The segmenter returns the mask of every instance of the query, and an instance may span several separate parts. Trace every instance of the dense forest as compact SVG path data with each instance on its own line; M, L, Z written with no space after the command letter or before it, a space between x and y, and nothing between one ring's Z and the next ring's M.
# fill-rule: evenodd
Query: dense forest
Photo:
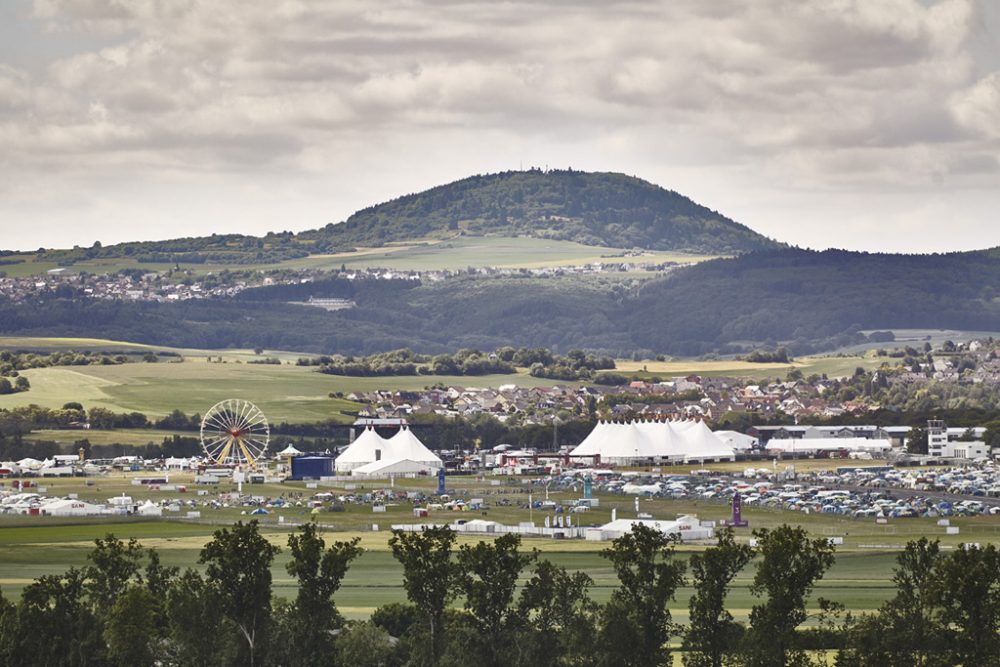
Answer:
M643 285L635 299L630 302L626 321L636 347L692 354L724 350L739 341L776 341L789 343L789 352L799 354L819 344L862 329L935 328L1000 331L1000 261L990 252L914 255L863 253L834 250L819 252L796 249L784 249L703 263Z
M160 241L136 242L65 249L38 249L37 259L67 266L79 261L106 258L130 258L142 263L185 263L264 264L299 258L312 254L351 251L357 246L379 246L392 242L408 242L429 237L451 237L462 234L477 236L525 236L573 241L589 245L664 250L677 250L711 254L730 254L777 247L777 243L677 193L623 174L533 170L474 176L357 211L347 221L296 234L289 231L271 232L262 237L234 234L217 234ZM24 259L10 252L0 252L0 264L16 264Z
M601 605L589 596L595 581L585 572L567 570L522 547L520 535L506 534L490 541L458 544L457 534L445 525L414 533L394 530L388 546L402 571L407 603L382 604L367 621L345 621L334 601L348 571L364 551L358 538L328 543L315 523L306 523L288 536L286 572L298 587L291 601L274 597L272 566L280 551L253 521L218 530L199 554L200 569L166 566L157 551L110 536L96 540L85 567L33 580L15 603L0 596L0 665L90 667L189 665L404 667L662 667L675 664L671 643L678 644L685 667L802 667L831 664L824 654L829 651L839 667L902 665L997 667L1000 663L999 553L994 545L972 545L947 552L925 538L908 543L896 559L894 595L877 610L852 617L842 605L811 596L836 557L827 538L811 538L804 529L787 525L754 531L755 547L737 542L731 528L721 531L715 545L696 553L678 554L674 537L639 524L600 552L617 579L609 600ZM746 625L734 619L726 599L737 575L751 568L754 602ZM688 623L678 624L674 613L686 602ZM694 591L688 600L677 600L685 583Z

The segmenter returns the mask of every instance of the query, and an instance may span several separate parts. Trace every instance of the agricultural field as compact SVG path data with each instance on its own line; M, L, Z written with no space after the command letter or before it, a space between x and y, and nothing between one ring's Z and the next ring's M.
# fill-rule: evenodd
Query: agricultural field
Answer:
M37 441L54 442L61 445L71 445L84 438L92 445L116 445L139 446L149 444L159 444L166 438L170 438L176 435L184 437L196 437L197 433L152 429L117 429L111 430L89 429L84 430L74 429L43 429L32 431L25 439L29 441Z
M714 256L662 251L645 251L641 256L625 258L623 249L588 245L568 241L501 237L473 237L469 236L445 240L431 239L409 243L393 243L377 248L360 248L351 252L317 255L267 264L236 264L224 263L180 264L180 268L196 275L246 269L267 271L284 269L323 270L376 267L409 270L461 269L472 267L536 268L619 261L661 263L665 262L692 263L714 258ZM174 263L141 263L129 258L105 258L80 261L66 267L66 272L110 273L129 268L137 268L150 272L162 272L175 268ZM26 254L22 263L5 265L1 268L11 277L39 275L60 267L57 263L38 259L36 255Z
M262 355L246 349L202 350L143 345L101 339L1 337L0 349L40 351L92 350L111 353L132 352L170 352L178 357L161 357L161 362L43 368L24 371L31 384L31 391L0 396L0 409L34 404L55 409L73 400L87 407L102 407L118 412L138 411L155 418L176 410L201 414L218 401L236 397L258 404L272 422L307 423L333 419L347 424L360 406L348 400L331 398L330 394L384 390L419 390L432 385L490 387L514 384L521 386L549 386L566 383L530 376L524 368L517 373L480 376L438 376L434 375L367 377L334 376L319 373L312 367L295 366L295 359L306 355L290 351L264 351ZM690 374L745 376L755 378L782 377L795 367L807 375L815 373L833 377L852 374L857 367L876 368L881 361L872 357L806 357L789 364L756 364L735 360L618 361L615 372L642 377L666 378ZM264 357L280 359L281 364L249 364Z
M857 367L862 367L868 370L876 369L886 360L875 357L850 356L826 356L798 358L789 363L754 363L735 359L721 360L616 361L617 368L610 372L649 377L657 376L665 378L693 374L710 377L723 376L733 376L760 379L779 377L783 378L791 370L798 369L806 376L813 374L841 377L852 375Z
M290 360L281 365L247 364L239 361L208 362L220 358L214 351L205 351L205 356L185 357L183 362L135 363L107 366L81 366L32 369L23 373L31 382L31 391L0 396L0 409L34 404L55 409L71 401L81 402L85 407L103 407L118 412L138 411L153 417L165 415L176 409L201 415L216 402L230 398L241 398L252 402L262 409L272 423L308 423L333 419L347 423L355 419L348 414L361 407L351 401L329 397L330 393L385 389L416 390L436 384L489 387L515 383L524 386L551 386L554 381L531 377L526 373L469 377L424 375L392 377L350 377L321 374L313 367L295 366Z
M249 518L244 508L201 509L202 516L199 523L178 520L80 519L10 516L0 517L0 586L7 596L15 595L34 578L84 564L93 539L111 532L122 538L134 537L159 551L166 565L197 567L198 552L218 527ZM816 536L842 536L845 544L838 548L836 564L819 584L815 594L843 603L853 612L875 609L892 594L891 574L896 552L909 540L926 535L939 538L948 550L962 542L1000 542L1000 524L992 517L954 518L951 525L961 527L961 536L946 536L932 519L904 519L885 525L839 517L746 507L744 513L753 528L772 528L784 523L800 524ZM409 502L388 506L385 514L374 514L368 504L346 504L343 512L321 512L315 516L331 540L359 537L366 552L351 568L336 601L348 618L365 618L380 605L404 600L400 568L388 550L389 525L414 522ZM188 475L170 475L171 483L189 483L187 493L161 492L131 485L131 474L119 473L97 478L44 480L49 495L77 494L81 499L104 502L125 492L137 500L171 498L202 501ZM485 498L490 505L485 518L509 524L530 520L541 526L546 514L517 507L529 498L525 480L508 480L497 488L488 479L449 478L449 491L456 496ZM586 571L596 582L590 594L599 601L607 600L615 584L613 573L599 553L606 543L525 538L524 549L539 549L540 555L570 569ZM702 519L721 519L728 515L728 507L710 501L640 500L640 510L663 520L692 512ZM310 519L310 511L302 507L289 507L258 517L272 542L284 547L293 525ZM634 498L600 495L601 507L573 518L586 525L607 523L614 507L620 517L634 516ZM745 620L754 601L749 591L752 566L737 578L728 606L737 619ZM249 486L254 495L293 500L316 493L299 482ZM286 553L279 556L273 568L276 595L294 596L294 583L285 570ZM443 523L482 516L479 512L440 512L432 512L432 521ZM431 491L433 480L398 480L393 489ZM673 611L678 620L686 621L689 587L681 590ZM353 494L386 487L386 481L359 482ZM682 557L705 546L686 544L678 549ZM572 493L551 493L552 500L571 501ZM210 497L233 488L224 485L209 490ZM346 492L343 483L322 486L336 492ZM533 487L534 499L543 498L545 489ZM482 539L474 536L461 536L459 544ZM507 507L491 506L498 500L512 503ZM749 532L741 529L739 539L749 539Z

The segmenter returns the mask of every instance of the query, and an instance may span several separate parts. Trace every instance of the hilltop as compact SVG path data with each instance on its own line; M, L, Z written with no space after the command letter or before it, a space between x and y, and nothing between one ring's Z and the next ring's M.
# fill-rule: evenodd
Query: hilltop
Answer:
M335 241L340 245L378 246L387 242L461 235L486 236L523 236L571 241L596 246L680 251L709 254L732 254L777 247L779 244L682 195L640 179L622 174L531 170L474 176L358 211L343 223L300 234L300 238L318 241Z
M41 249L34 253L0 252L0 270L27 262L42 267L98 264L103 260L121 260L123 266L155 269L176 264L273 266L313 256L347 253L356 249L482 237L539 238L621 250L675 251L701 255L730 255L782 246L771 240L682 195L634 177L621 174L531 170L474 176L366 208L351 215L346 221L303 232L272 232L262 236L223 234L145 242L134 242L67 249ZM431 252L446 254L449 246L438 244Z

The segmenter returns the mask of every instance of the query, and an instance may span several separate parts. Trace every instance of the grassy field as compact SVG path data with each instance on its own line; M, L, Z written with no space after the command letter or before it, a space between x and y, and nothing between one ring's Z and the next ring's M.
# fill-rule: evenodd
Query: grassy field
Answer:
M6 595L15 595L36 576L61 572L74 565L84 565L93 539L111 532L122 538L133 537L160 551L166 565L195 568L199 551L219 526L249 518L238 509L201 509L203 523L160 520L63 519L40 517L0 517L0 584ZM925 535L941 538L945 548L953 548L961 541L1000 542L1000 523L989 517L952 519L952 524L961 528L960 536L945 536L932 519L899 520L884 526L865 521L747 507L744 513L752 528L775 527L783 523L800 524L816 536L842 536L846 544L838 549L836 564L819 584L816 594L844 603L851 611L873 610L892 594L891 573L896 552L907 541ZM365 618L381 604L404 600L400 567L392 558L387 545L389 524L414 522L409 503L388 506L386 514L374 514L368 505L347 505L344 512L318 514L318 519L328 532L327 540L359 537L366 553L352 565L336 603L349 618ZM574 540L525 539L524 547L539 549L540 556L571 569L585 571L596 581L591 596L605 602L615 585L613 572L599 553L608 544ZM120 473L86 481L82 479L45 480L49 495L76 493L83 499L103 502L124 492L136 499L173 497L183 499L199 498L191 485L185 494L140 488L131 484L131 475ZM516 507L517 501L527 501L527 488L520 479L498 487L477 478L449 478L449 490L456 495L513 501L514 507L490 507L485 518L510 524L529 519L542 526L545 514ZM729 514L723 504L694 501L641 500L641 510L661 519L694 512L702 519L721 519ZM309 509L290 507L259 518L273 543L284 546L292 524L310 519ZM613 507L621 518L633 516L633 498L601 495L601 508L575 518L585 524L599 525L608 521ZM753 571L750 567L737 578L729 604L731 612L744 621L754 601L748 590ZM254 495L293 498L315 494L299 482L248 487ZM285 570L287 549L273 565L276 595L293 596L296 586ZM399 480L393 489L429 491L433 486L433 480ZM432 521L443 523L477 517L480 513L432 512ZM686 602L692 590L682 589L672 611L681 620L687 619ZM682 557L705 546L685 545L679 549ZM171 483L190 482L190 475L171 475ZM363 484L368 490L385 487L385 482L369 481ZM568 500L575 496L571 493L551 493L553 499ZM482 538L463 535L459 543L469 543ZM535 499L544 497L544 489L534 488ZM749 534L743 529L738 536L745 541ZM230 486L210 490L212 496ZM335 492L345 486L341 483L331 487Z
M312 422L334 419L345 422L354 420L344 412L355 412L360 406L348 400L330 398L329 393L385 389L416 390L439 383L461 386L493 387L514 383L524 386L551 386L554 381L534 378L526 374L466 377L458 376L347 377L321 374L311 367L207 362L205 357L188 357L184 362L132 363L114 366L85 366L44 368L25 371L32 388L27 392L0 396L0 409L33 404L55 408L76 400L88 408L98 406L117 411L139 411L151 416L163 416L178 408L187 413L203 413L216 402L229 398L242 398L257 404L272 422Z
M784 378L792 369L798 369L806 376L813 374L825 374L829 377L842 377L852 375L858 366L870 370L879 367L885 359L857 356L844 357L805 357L797 359L790 363L754 363L738 360L684 360L658 361L616 361L617 369L610 372L649 377L672 377L693 374L712 377L723 376L734 376L760 379L777 377Z
M348 423L359 406L351 401L330 398L329 394L379 390L419 390L432 385L495 387L512 383L521 386L550 386L559 382L530 376L524 368L517 374L477 376L433 376L351 377L320 374L314 368L294 366L294 360L303 355L292 351L266 351L260 356L252 350L201 350L152 346L100 339L0 337L0 349L40 351L90 350L114 353L125 352L167 351L180 355L182 362L170 356L158 363L132 363L108 366L80 366L33 369L24 372L33 387L27 392L0 396L0 409L34 404L55 409L74 400L88 407L102 407L117 411L140 411L152 417L163 416L178 408L187 413L202 413L219 401L229 398L242 398L256 403L272 422L302 423L333 419ZM755 378L782 377L793 367L807 375L815 373L834 377L852 374L856 367L875 368L879 360L859 357L806 357L789 364L753 364L741 361L619 361L617 372L649 378L666 378L690 374L747 376ZM277 365L247 363L262 356L278 358L284 363Z
M188 437L196 436L198 433L152 429L80 430L72 429L68 430L44 429L33 431L25 439L31 441L41 441L54 442L64 445L69 445L81 439L86 439L93 445L131 445L160 444L164 439L177 435Z
M666 251L650 251L639 257L623 258L623 249L579 244L575 242L527 238L485 237L458 237L443 241L435 239L409 244L392 244L379 248L360 248L353 252L319 255L268 264L224 264L218 263L180 264L181 268L198 275L225 270L251 269L255 270L300 269L332 270L342 268L363 268L374 267L413 270L457 269L490 266L514 268L535 268L601 262L699 262L713 257ZM129 258L83 260L65 268L68 273L86 272L96 274L110 273L127 268L137 268L151 272L167 271L175 267L172 263L141 263ZM35 254L22 255L26 262L0 266L10 277L40 275L59 267L55 262L39 261Z

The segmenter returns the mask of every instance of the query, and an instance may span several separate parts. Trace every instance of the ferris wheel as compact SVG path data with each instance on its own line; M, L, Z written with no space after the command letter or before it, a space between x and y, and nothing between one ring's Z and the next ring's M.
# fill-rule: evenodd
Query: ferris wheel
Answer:
M262 411L250 402L240 399L228 399L215 404L205 415L201 423L200 435L202 448L208 458L216 465L232 465L254 467L267 450L269 439L269 425Z

